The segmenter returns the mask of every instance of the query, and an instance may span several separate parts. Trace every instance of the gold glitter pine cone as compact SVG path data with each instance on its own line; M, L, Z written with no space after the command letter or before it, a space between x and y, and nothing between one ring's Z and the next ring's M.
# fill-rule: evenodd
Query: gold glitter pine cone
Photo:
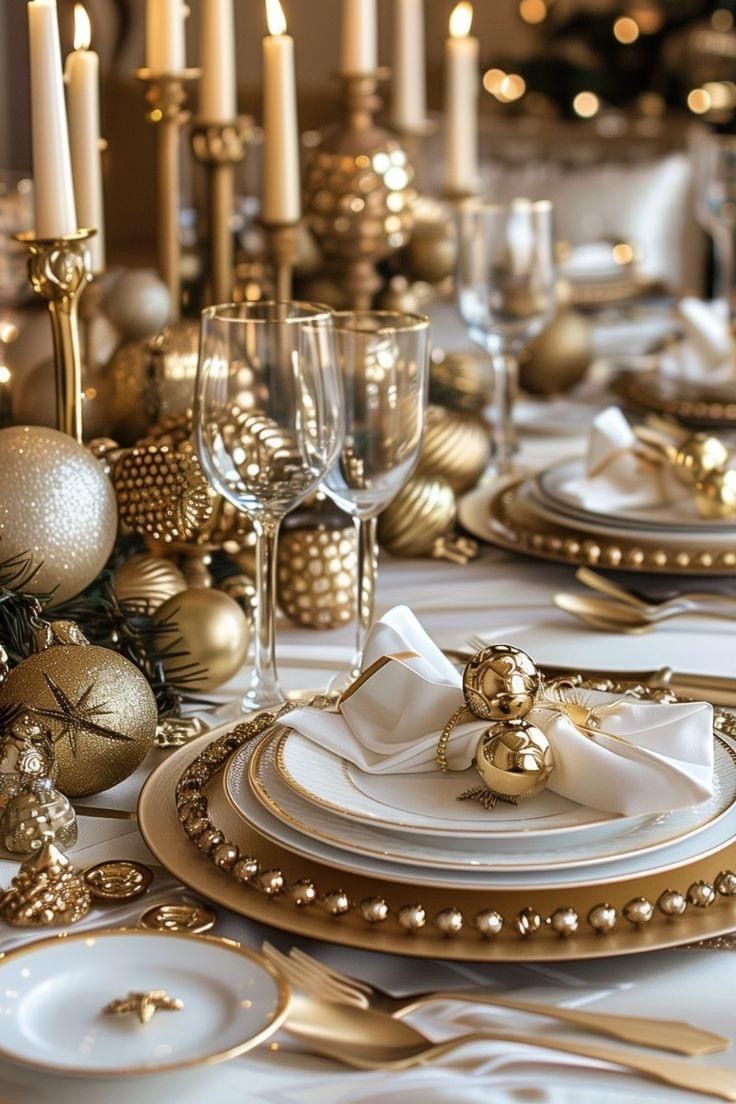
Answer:
M131 530L163 542L184 541L192 537L195 531L208 521L212 512L210 490L195 456L173 451L166 445L152 445L131 448L116 464L112 474L121 518Z
M485 470L490 457L491 445L489 428L479 416L469 413L450 410L438 405L430 405L427 410L423 443L417 471L417 475L442 476L458 495L474 487Z

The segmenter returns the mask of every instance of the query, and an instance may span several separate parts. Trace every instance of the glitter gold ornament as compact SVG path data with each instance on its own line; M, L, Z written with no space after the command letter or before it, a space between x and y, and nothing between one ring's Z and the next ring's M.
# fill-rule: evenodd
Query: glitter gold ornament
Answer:
M279 537L277 577L279 607L291 621L300 626L318 629L330 629L349 622L354 615L355 589L357 582L357 544L355 530L351 523L347 528L335 528L321 524L312 528L285 529Z
M33 594L53 593L53 605L78 595L100 573L111 553L117 535L117 506L111 485L98 461L71 437L56 430L35 426L15 426L0 430L0 559L23 557L30 553L36 572L23 588Z
M552 751L546 736L540 729L523 720L496 721L480 737L473 762L490 796L482 802L490 807L499 799L513 804L539 793L546 785L554 766Z
M456 493L467 491L475 485L487 466L490 457L491 445L489 428L480 417L473 414L454 411L435 405L429 405L426 414L424 436L417 474L422 475L440 476L446 479Z
M194 455L172 451L167 445L152 445L132 448L120 458L113 468L112 478L122 519L131 530L165 543L188 540L199 527L207 522L212 512L209 486Z
M245 662L250 640L251 626L241 606L225 593L214 589L198 587L185 590L164 602L154 614L154 620L160 627L156 642L156 649L161 659L167 678L173 685L192 691L212 690L226 682L240 670Z
M530 393L546 395L565 392L582 380L593 358L592 333L590 324L584 314L571 308L562 308L541 334L521 353L519 366L521 386Z
M117 601L129 608L150 615L154 613L165 601L186 589L187 584L182 572L171 560L146 553L141 553L131 557L116 569L113 578L113 586Z
M27 860L22 864L10 887L0 898L0 918L10 925L21 927L34 927L72 924L84 917L89 910L91 902L88 890L82 878L66 857L53 842L46 841L38 854Z
M47 649L24 660L12 670L0 691L0 710L4 705L24 708L49 731L58 768L58 787L66 796L75 797L102 791L120 782L136 769L152 746L155 737L157 714L154 696L146 679L132 663L111 649L84 644L53 644Z

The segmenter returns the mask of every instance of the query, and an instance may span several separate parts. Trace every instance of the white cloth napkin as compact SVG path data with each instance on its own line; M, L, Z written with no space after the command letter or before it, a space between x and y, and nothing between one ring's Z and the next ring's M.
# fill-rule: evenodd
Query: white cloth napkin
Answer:
M692 498L687 488L674 477L667 465L655 463L645 455L625 416L618 407L610 406L595 417L591 430L585 465L585 474L562 485L561 492L569 500L593 512L613 515L627 510L674 506L689 516L696 513Z
M660 360L660 370L665 375L696 382L720 383L736 378L736 350L730 328L726 306L720 301L709 303L693 297L686 297L678 304L677 317L684 332L683 339L665 351Z
M569 719L542 709L534 710L528 719L543 728L552 746L555 766L548 788L575 802L614 813L633 815L685 809L708 798L713 792L712 707L706 703L659 704L592 692L585 699L592 705L604 706L600 730L593 740L578 730ZM339 714L304 707L289 714L288 726L369 773L416 773L436 770L435 751L442 728L453 712L464 702L461 677L405 605L390 610L373 628L367 644L363 673L342 701ZM470 767L479 735L489 723L476 720L457 726L448 745L448 764L453 771Z

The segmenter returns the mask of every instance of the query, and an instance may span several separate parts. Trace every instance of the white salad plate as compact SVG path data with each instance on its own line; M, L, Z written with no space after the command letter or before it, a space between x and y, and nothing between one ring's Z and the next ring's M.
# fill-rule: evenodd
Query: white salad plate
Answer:
M346 830L357 827L327 811L311 806L283 783L274 767L276 740L268 733L258 744L245 746L230 759L223 781L226 800L247 829L251 824L266 837L296 853L333 867L408 884L494 890L563 888L619 881L636 875L661 872L719 850L736 836L736 805L731 805L723 816L699 833L658 848L584 865L554 866L540 869L536 861L537 843L533 841L522 865L500 869L489 856L495 854L495 842L466 869L451 867L445 862L417 862L408 854L407 843L424 843L423 857L430 859L440 852L446 859L450 843L441 838L436 845L425 836L413 841L366 824L365 831L371 833L371 844L346 839ZM451 852L454 858L462 858L462 849ZM734 742L723 738L735 755Z
M265 960L236 944L209 936L130 929L109 929L67 933L22 946L0 958L0 1010L2 1017L0 1056L35 1069L78 1077L114 1078L147 1075L222 1061L250 1050L274 1033L287 1017L289 989ZM179 1011L157 1011L149 1022L143 1024L135 1013L109 1014L102 1011L111 1001L149 990L162 990L183 1004Z

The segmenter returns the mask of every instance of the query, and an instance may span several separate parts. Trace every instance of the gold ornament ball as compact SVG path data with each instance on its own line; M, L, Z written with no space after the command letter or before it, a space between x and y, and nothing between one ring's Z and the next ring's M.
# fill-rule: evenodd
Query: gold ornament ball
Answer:
M565 392L582 380L593 358L591 328L584 314L571 308L562 308L541 334L529 345L520 358L520 381L523 388L530 393L546 395Z
M53 593L52 605L76 596L97 577L110 555L116 538L118 517L114 491L99 462L71 437L54 429L34 426L19 426L0 429L0 559L4 560L30 553L38 570L23 588L33 594Z
M459 410L478 413L492 401L492 371L488 358L473 351L447 352L437 346L431 354L430 379L430 399L433 403Z
M447 480L438 476L413 476L379 518L378 533L380 544L393 555L415 557L431 554L437 540L448 535L454 527L457 514L455 495Z
M695 485L709 474L725 467L729 459L729 451L719 438L702 433L693 435L675 450L674 461L678 469L678 473L683 480L691 485Z
M320 528L285 530L279 538L277 577L279 606L290 620L303 627L319 629L330 629L349 622L353 617L355 600L354 596L357 576L357 543L354 528L340 529Z
M736 469L731 468L724 471L710 471L698 483L696 489L696 501L698 510L701 516L711 519L727 520L736 517Z
M217 688L234 676L245 664L251 633L251 627L241 606L232 598L218 590L197 587L185 590L164 602L155 613L154 621L160 628L157 638L157 649L161 657L166 675L173 685L192 691L209 691Z
M113 579L113 588L117 599L121 604L149 615L153 614L163 603L186 589L187 584L182 572L171 560L146 553L140 553L131 557L116 569Z
M414 225L411 237L402 254L402 267L415 280L424 281L430 284L438 284L454 274L457 261L457 232L452 213L446 205L426 197L421 197L414 206Z
M417 474L434 475L444 477L458 495L468 490L475 485L487 466L491 451L490 429L480 417L473 414L455 411L436 405L430 405L426 412L424 436Z
M37 718L50 733L58 767L57 786L68 797L80 797L110 788L127 777L140 765L154 742L157 719L156 701L146 678L132 663L111 649L89 645L55 644L45 650L26 659L13 669L0 690L0 708L6 704L21 706Z
M111 274L106 278L103 294L103 309L107 317L123 337L128 340L141 339L156 333L163 327L171 315L171 297L165 284L152 270L130 269Z
M481 735L476 750L474 764L488 790L501 799L514 803L519 800L531 797L542 790L546 785L554 767L552 751L546 736L539 728L522 720L496 722Z
M463 674L463 691L467 706L475 716L487 720L520 719L530 712L541 685L541 676L534 662L527 653L511 645L497 644L487 646L473 655L466 665Z
M104 408L107 422L105 433L126 446L132 445L145 433L148 426L156 418L157 406L150 376L150 337L133 341L126 341L119 346L104 368L96 374L95 385L97 392L97 402Z

